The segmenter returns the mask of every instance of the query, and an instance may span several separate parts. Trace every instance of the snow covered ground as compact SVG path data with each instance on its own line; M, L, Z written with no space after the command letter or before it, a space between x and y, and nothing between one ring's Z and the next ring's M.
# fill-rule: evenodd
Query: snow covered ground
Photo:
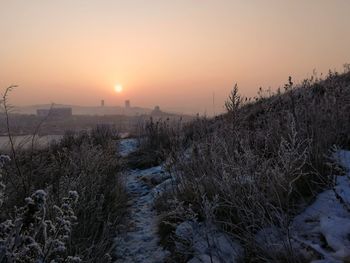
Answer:
M320 193L312 204L306 207L303 212L296 216L292 221L290 228L291 243L294 249L302 254L313 263L331 263L350 262L350 151L338 151L335 156L340 164L347 169L346 175L337 176L334 188ZM165 172L161 165L147 169L128 171L126 175L126 185L131 198L129 202L130 213L126 221L128 225L124 234L116 240L116 253L118 257L117 262L163 262L169 252L160 247L157 232L157 224L158 220L156 212L153 208L155 197L172 187L175 181ZM214 226L209 227L202 223L186 221L177 226L175 234L187 244L192 244L193 257L189 262L193 263L206 262L238 262L244 252L239 244L221 232ZM264 243L268 250L281 250L286 239L276 227L270 227L258 232L255 241ZM124 157L137 149L137 142L132 139L123 139L120 144L120 154ZM176 245L181 251L181 242Z
M290 237L289 241L295 252L302 256L307 260L314 263L333 263L350 262L350 151L339 151L334 155L337 160L347 171L345 175L335 177L336 181L335 186L331 189L323 191L316 196L315 201L304 209L303 212L293 218L289 231ZM271 227L263 229L257 233L256 238L257 243L266 251L276 255L280 253L288 242L287 238L280 229L272 225Z
M164 259L169 253L159 246L159 239L157 233L157 224L158 220L156 212L153 208L153 203L157 193L156 189L160 187L164 181L169 180L169 175L166 174L161 166L158 166L142 170L129 170L126 174L126 186L130 196L129 205L129 214L126 220L127 226L126 231L120 237L116 239L116 253L118 260L115 262L132 262L159 263L164 262ZM136 140L130 139L121 140L121 147L120 155L125 156L136 150L137 145ZM152 181L152 184L147 183L147 180Z
M169 174L165 172L162 166L157 166L148 169L140 170L136 169L127 171L126 176L126 186L130 196L129 206L129 215L126 221L128 225L125 233L116 239L116 253L118 260L115 262L134 262L159 263L163 262L170 253L159 246L159 238L157 233L158 225L158 218L156 212L153 208L153 204L156 197L169 190L173 187L176 182ZM188 262L194 263L205 262L221 262L234 263L236 258L242 251L241 247L226 235L222 233L214 226L210 227L199 223L185 221L176 228L176 233L179 238L187 241L191 240L194 257ZM119 145L119 154L124 157L133 152L137 149L137 141L133 139L122 139Z
M313 262L324 263L350 262L350 151L339 151L335 154L338 161L347 171L346 175L336 177L336 184L334 188L323 192L319 194L313 204L307 207L304 212L294 218L292 225L292 231L295 241L319 254L323 259Z
M186 221L177 226L175 234L179 238L176 243L177 251L186 253L190 249L193 258L188 261L188 263L233 263L238 262L242 258L243 250L239 243L235 241L227 235L223 233L218 228L211 224L200 223L191 221Z
M137 144L138 144L136 139L130 138L128 139L122 139L119 143L118 147L119 153L122 157L126 157L129 154L133 152L137 149Z

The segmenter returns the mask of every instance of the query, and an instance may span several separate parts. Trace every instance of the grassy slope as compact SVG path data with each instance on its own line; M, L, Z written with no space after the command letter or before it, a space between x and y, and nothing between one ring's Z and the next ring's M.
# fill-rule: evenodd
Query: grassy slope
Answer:
M303 261L302 256L291 253L282 253L281 258L272 260L268 251L264 251L254 242L254 236L259 230L269 226L278 226L287 237L291 218L299 211L301 206L311 200L322 189L332 186L333 181L332 172L334 165L329 165L328 157L333 144L346 149L350 147L350 73L339 74L331 73L323 80L306 80L296 87L290 80L284 87L284 91L264 97L262 92L254 102L240 98L236 93L229 105L231 109L228 113L211 120L199 119L186 126L183 132L184 143L191 149L191 159L186 158L181 149L171 156L171 168L179 178L179 186L175 193L168 195L157 203L163 217L159 227L164 240L174 237L174 229L163 221L182 222L186 216L186 212L179 212L178 205L173 206L174 200L179 200L186 210L190 208L198 214L197 220L206 221L212 218L223 230L232 234L242 243L246 250L246 260L255 261L271 261L299 262ZM215 195L219 199L215 209L208 214L204 200L215 203ZM172 241L164 244L171 247ZM291 251L290 247L286 246L285 251Z

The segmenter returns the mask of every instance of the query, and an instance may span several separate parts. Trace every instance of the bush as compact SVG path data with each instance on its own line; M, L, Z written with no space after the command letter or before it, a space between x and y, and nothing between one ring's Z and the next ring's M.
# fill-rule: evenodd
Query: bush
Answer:
M52 207L56 210L55 217L51 220L47 220L47 206L46 201L47 193L42 190L37 190L32 196L26 199L26 205L20 208L16 211L14 220L7 220L0 224L0 262L81 262L79 257L68 256L66 244L70 239L72 228L76 220L73 209L78 199L77 193L73 191L69 192L69 196L64 198L60 207L56 206Z
M1 210L0 222L6 221L10 217L21 218L13 207L24 206L24 210L28 210L28 196L37 189L45 189L45 211L39 209L33 216L42 218L42 222L49 220L54 223L57 217L58 207L62 210L66 203L65 195L68 189L79 194L79 200L74 209L77 218L75 223L71 225L71 232L68 239L64 242L66 255L77 255L85 262L101 262L101 258L107 263L111 258L116 228L122 217L125 207L126 195L121 177L121 163L117 158L115 138L116 134L114 130L100 126L90 132L84 132L77 134L68 131L60 142L54 143L46 148L16 149L16 163L12 155L12 161L3 166L3 182L6 187L4 192L6 199ZM45 236L41 229L35 236ZM49 262L47 257L43 262ZM38 225L35 229L43 227Z

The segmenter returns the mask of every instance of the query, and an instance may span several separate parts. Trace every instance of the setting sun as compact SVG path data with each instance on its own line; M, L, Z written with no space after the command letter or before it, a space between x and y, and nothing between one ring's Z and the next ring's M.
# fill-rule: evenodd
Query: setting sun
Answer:
M121 84L117 84L116 86L115 84L114 90L115 88L115 92L120 93L123 91L123 86Z

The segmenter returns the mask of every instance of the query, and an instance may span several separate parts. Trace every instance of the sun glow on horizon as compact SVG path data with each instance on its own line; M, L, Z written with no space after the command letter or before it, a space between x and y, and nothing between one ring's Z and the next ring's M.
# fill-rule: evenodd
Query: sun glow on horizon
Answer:
M123 86L120 84L116 84L114 88L115 92L117 93L121 93L123 90Z
M226 1L100 1L96 0L30 1L10 1L0 0L0 36L6 36L0 45L0 90L15 83L20 86L11 96L11 103L19 106L45 104L55 101L70 105L99 105L102 98L108 103L124 104L125 100L130 99L134 105L150 109L159 104L165 110L190 114L205 113L209 115L225 112L224 104L234 84L238 84L240 94L245 97L255 97L259 87L275 92L291 76L296 84L315 74L327 73L329 69L342 71L342 65L350 60L350 15L350 1L336 0L282 1L278 0Z

